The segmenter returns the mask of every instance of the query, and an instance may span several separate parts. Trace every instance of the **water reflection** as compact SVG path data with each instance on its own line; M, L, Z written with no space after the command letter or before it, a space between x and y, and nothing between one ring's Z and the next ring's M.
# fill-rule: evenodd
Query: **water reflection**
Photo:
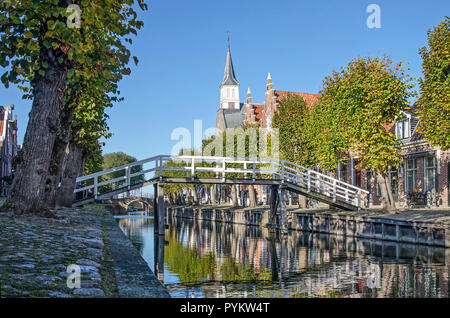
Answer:
M121 219L119 224L126 234L138 248L145 259L167 287L173 297L449 297L449 267L450 251L440 248L364 240L347 239L328 235L313 235L309 233L292 232L286 237L257 227L171 218L164 238L154 239L152 220Z

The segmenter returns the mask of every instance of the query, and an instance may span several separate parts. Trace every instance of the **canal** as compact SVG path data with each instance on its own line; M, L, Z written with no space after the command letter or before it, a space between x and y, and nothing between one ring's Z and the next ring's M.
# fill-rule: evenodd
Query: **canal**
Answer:
M163 239L154 236L154 224L151 218L132 217L118 219L119 226L134 245L173 297L236 297L240 298L253 297L382 297L449 297L449 258L450 250L443 248L409 244L348 238L322 234L315 234L293 231L286 236L256 227L234 224L177 218L168 219L169 226Z

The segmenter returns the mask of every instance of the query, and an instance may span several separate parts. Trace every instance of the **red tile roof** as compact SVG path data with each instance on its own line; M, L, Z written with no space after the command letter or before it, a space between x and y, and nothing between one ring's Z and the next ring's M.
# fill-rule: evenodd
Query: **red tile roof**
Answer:
M282 99L286 98L289 94L300 96L304 99L308 108L311 109L316 105L321 95L317 94L313 94L296 92L281 91L275 90L274 92L276 97L276 101L279 103Z

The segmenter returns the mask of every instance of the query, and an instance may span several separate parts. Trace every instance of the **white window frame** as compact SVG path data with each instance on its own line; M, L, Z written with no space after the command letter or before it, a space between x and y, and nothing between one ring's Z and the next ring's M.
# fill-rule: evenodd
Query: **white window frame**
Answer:
M407 118L400 120L396 125L396 134L399 139L406 139L410 137L410 119L408 116Z
M413 158L409 159L406 159L405 166L405 191L406 193L410 193L414 191L413 190L417 188L417 158ZM414 187L412 189L408 189L409 179L409 174L410 170L412 172L413 182ZM414 168L410 168L408 162L410 161L415 162Z
M437 161L435 156L428 156L428 157L424 157L424 187L425 191L430 191L434 188L436 191L437 189ZM428 182L430 177L429 174L429 170L434 170L434 174L432 182L433 183L433 187L432 188L428 188ZM430 158L434 159L433 160L433 166L428 166L428 159Z

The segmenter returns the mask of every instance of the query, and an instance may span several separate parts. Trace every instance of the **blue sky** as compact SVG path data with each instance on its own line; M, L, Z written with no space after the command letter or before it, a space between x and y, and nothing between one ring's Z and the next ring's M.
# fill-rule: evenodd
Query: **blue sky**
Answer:
M138 67L132 66L132 74L120 83L120 89L125 100L107 111L110 116L109 125L114 136L108 141L103 153L122 151L141 159L158 154L168 154L177 141L170 140L172 131L179 126L193 131L194 120L203 120L203 129L215 126L216 115L219 103L219 85L222 79L226 56L227 31L231 31L231 49L236 75L240 85L241 102L245 99L247 88L251 88L254 102L263 102L267 73L271 72L275 89L314 93L320 91L323 78L358 56L377 55L381 52L386 53L395 61L408 61L410 68L410 74L415 77L421 76L421 60L417 50L427 43L426 30L437 25L446 15L450 15L450 0L419 1L415 0L364 1L358 0L327 1L271 0L151 0L148 11L140 14L145 23L145 27L134 40L132 51L140 60ZM32 102L22 100L19 90L13 87L6 89L0 84L0 105L14 104L19 123L19 142L22 143ZM369 29L366 25L368 14L365 9L372 3L378 4L381 9L381 29Z

